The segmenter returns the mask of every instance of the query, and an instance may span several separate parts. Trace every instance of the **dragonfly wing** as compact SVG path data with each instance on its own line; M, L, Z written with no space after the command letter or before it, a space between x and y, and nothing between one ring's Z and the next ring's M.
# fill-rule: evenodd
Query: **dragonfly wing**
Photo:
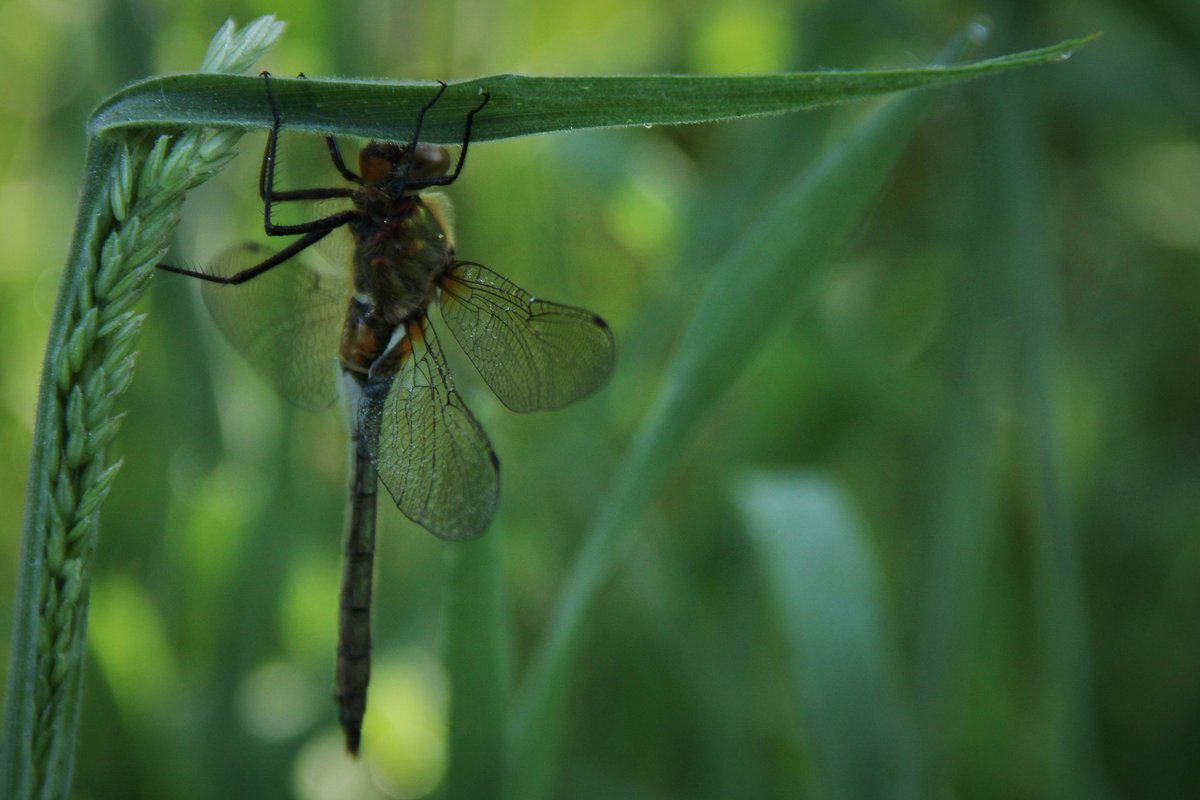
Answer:
M603 384L613 369L614 347L612 332L601 318L584 309L540 300L488 268L472 262L457 262L441 281L440 304L446 324L491 389L509 409L522 412L560 408L591 393Z
M204 281L201 292L209 312L227 339L279 393L296 405L314 411L328 407L338 397L338 358L341 329L350 291L346 280L337 274L317 271L294 258L240 285L226 285ZM262 245L247 243L232 247L216 262L221 273L231 274L270 257L274 251Z
M404 514L442 539L471 539L484 533L495 513L499 496L499 463L486 435L453 386L440 346L427 318L408 323L407 333L376 361L365 384L359 406L359 424L380 479Z
M318 241L313 248L329 265L345 265L353 263L355 246L354 240L347 227L343 226ZM317 219L335 216L349 209L344 199L335 198L315 201L312 218Z

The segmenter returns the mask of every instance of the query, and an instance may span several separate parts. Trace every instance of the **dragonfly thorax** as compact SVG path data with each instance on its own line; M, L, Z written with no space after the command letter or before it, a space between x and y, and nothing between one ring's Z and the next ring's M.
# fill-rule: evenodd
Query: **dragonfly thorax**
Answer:
M454 248L445 214L445 197L410 194L390 198L375 187L365 186L354 196L360 215L348 224L354 241L354 295L348 312L342 345L342 363L361 372L367 370L375 359L382 355L395 330L409 321L424 315L436 296L439 282L455 263Z

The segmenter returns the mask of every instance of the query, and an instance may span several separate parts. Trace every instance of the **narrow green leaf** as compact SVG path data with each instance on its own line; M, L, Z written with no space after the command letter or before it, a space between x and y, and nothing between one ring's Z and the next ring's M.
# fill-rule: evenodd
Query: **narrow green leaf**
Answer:
M1047 172L1029 103L1020 100L1033 94L1022 81L1007 80L980 93L983 118L980 162L992 167L993 196L991 224L975 230L980 251L994 254L984 266L1009 273L1017 325L1013 333L1015 374L1013 389L1026 494L1031 516L1030 536L1041 667L1050 736L1045 752L1051 768L1046 797L1084 796L1100 800L1108 795L1094 732L1098 729L1093 686L1091 645L1079 531L1072 515L1055 415L1055 375L1061 375L1058 317L1061 269L1054 263L1048 238L1048 208L1042 177Z
M1032 671L1044 684L1043 743L1035 773L1026 780L1044 796L1104 798L1107 792L1094 739L1096 724L1078 534L1069 510L1053 416L1058 276L1047 240L1048 204L1042 184L1045 168L1035 132L1039 115L1026 85L1006 79L971 95L976 148L957 191L971 200L953 212L969 257L953 304L956 309L947 338L951 348L939 434L943 453L934 471L935 507L916 640L916 690L925 725L931 779L950 780L961 761L965 700L980 670L986 585L997 583L995 551L998 536L1013 533L995 521L997 503L1009 484L1001 419L1013 421L1019 434L1016 456L1031 520L1021 537L1031 550L1041 669Z
M961 65L878 70L830 71L758 75L714 76L673 75L545 77L506 74L453 82L424 121L423 140L451 144L460 141L466 111L478 105L482 90L491 94L490 104L474 121L472 142L575 129L704 122L804 110L911 89L939 86L1019 68L1064 60L1096 35L1065 41L1056 45ZM96 109L88 128L94 137L135 129L162 129L202 126L265 128L272 124L261 78L230 75L182 74L139 81L111 96ZM415 112L428 102L437 85L427 83L273 77L271 85L289 129L393 139L408 134Z
M895 642L887 635L893 624L887 617L879 565L844 492L825 477L808 474L763 475L747 478L739 488L740 503L782 631L790 658L793 693L800 703L804 731L813 753L813 796L829 798L914 797L929 796L917 786L915 750L918 725L908 706Z

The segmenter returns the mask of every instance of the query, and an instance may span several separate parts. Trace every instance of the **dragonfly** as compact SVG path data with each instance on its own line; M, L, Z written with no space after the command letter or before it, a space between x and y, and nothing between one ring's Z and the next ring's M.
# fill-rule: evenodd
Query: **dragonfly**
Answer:
M207 271L161 264L158 268L202 280L202 297L219 330L284 397L304 409L321 410L344 398L352 447L349 516L344 545L334 697L348 753L358 755L370 676L372 595L377 487L381 482L402 513L440 539L465 541L482 535L494 517L499 499L499 462L488 437L456 389L429 313L432 306L488 386L507 408L520 412L561 408L594 392L609 378L615 359L614 336L602 318L584 309L540 299L480 263L457 258L447 197L427 190L457 181L466 161L474 118L491 101L488 94L466 114L460 150L454 166L448 149L419 141L426 116L447 90L444 81L419 110L407 141L369 141L358 153L357 172L347 165L332 134L324 137L330 159L346 186L277 190L275 176L282 119L267 72L262 74L272 117L259 177L265 233L273 237L298 237L277 251L253 242L232 247ZM274 204L301 201L340 202L344 207L305 222L281 225L271 217ZM338 231L348 232L342 262L321 270L295 257Z

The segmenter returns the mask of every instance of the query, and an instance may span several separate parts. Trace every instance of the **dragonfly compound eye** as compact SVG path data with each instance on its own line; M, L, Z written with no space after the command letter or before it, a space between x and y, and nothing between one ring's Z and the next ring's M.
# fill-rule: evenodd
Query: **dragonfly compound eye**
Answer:
M451 161L449 153L445 148L433 145L417 145L412 157L411 177L418 179L430 178L443 176L448 172Z
M372 185L378 185L387 181L396 171L403 159L405 150L398 144L387 142L371 141L359 153L359 169L365 183Z

